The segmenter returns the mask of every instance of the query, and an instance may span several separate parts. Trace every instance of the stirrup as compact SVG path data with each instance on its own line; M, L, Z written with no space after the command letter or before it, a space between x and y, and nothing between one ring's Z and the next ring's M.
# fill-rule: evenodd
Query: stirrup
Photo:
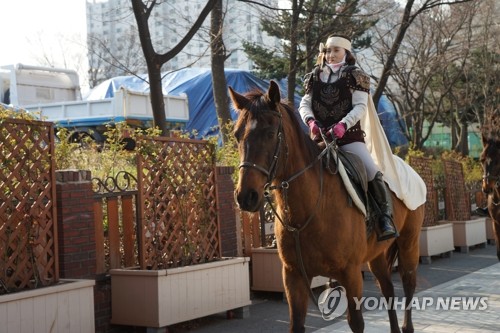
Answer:
M382 241L387 240L392 238L396 238L400 235L399 234L396 230L386 230L386 231L377 235L377 241Z
M390 221L384 221L383 225L386 227L385 230L380 230L380 233L377 234L377 241L382 241L397 237L400 235L399 234L393 223L391 219L388 220ZM382 219L387 219L387 216L383 216L379 218ZM379 224L379 228L380 228L380 224ZM380 219L379 222L380 223Z

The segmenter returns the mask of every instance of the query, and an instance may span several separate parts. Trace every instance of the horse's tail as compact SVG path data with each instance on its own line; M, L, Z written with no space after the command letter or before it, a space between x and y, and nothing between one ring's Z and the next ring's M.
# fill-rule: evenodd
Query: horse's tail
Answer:
M389 247L387 250L386 255L386 259L388 263L388 269L389 273L392 272L394 265L398 257L399 253L399 248L397 242L393 242Z

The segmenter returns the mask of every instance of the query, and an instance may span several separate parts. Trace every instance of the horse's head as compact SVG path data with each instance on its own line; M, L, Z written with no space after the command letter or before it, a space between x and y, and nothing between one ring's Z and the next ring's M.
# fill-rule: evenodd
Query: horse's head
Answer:
M483 174L482 191L488 194L491 193L496 189L500 188L500 140L491 138L488 138L483 135L482 139L483 143L483 150L480 156L480 161L482 165L484 173Z
M241 209L253 212L257 211L262 205L265 185L271 182L276 176L283 163L280 162L286 153L285 149L283 125L283 114L280 103L281 98L279 88L275 82L271 81L270 87L266 93L255 91L242 95L236 92L229 86L229 92L234 107L239 115L234 130L234 134L237 141L240 158L239 180L235 193L236 200Z

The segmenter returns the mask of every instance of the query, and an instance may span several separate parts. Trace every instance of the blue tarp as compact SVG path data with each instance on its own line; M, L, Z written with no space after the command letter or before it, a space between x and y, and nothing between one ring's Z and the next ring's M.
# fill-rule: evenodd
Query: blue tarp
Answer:
M218 124L213 95L212 90L212 83L211 70L202 68L188 68L177 71L164 74L162 79L163 93L170 95L178 95L186 94L188 98L189 108L189 119L185 126L185 130L191 134L195 129L201 138L217 134L218 130L217 128ZM90 91L84 99L91 100L96 100L114 97L114 93L122 86L132 91L149 92L149 85L141 77L129 76L120 76L105 81ZM225 69L226 83L238 92L243 93L257 88L263 91L267 90L270 82L259 78L247 71L235 69ZM280 83L282 98L286 98L286 86ZM295 100L296 107L300 102L300 96L296 95ZM231 117L236 120L236 113L231 108Z
M163 94L176 95L187 94L189 106L189 119L185 126L185 130L190 133L196 130L201 138L218 134L218 124L212 90L211 70L204 68L188 68L167 73L162 76ZM124 87L132 91L149 92L149 85L141 77L129 76L122 76L107 80L91 90L85 99L90 100L97 100L105 98L111 98L120 87ZM266 91L269 86L269 81L261 79L247 71L235 69L225 69L226 83L236 91L242 93L255 89ZM384 97L379 104L379 113L391 146L404 144L402 138L398 134L399 127L395 121L395 111L391 103ZM286 83L280 83L282 98L286 100ZM297 109L300 102L301 96L296 94L294 100ZM232 108L231 115L234 120L237 116ZM390 130L385 129L388 125Z
M408 141L404 134L402 128L406 128L404 124L401 120L398 120L396 112L394 106L386 96L382 95L379 101L378 106L377 112L381 123L388 140L391 147L395 147L409 144Z

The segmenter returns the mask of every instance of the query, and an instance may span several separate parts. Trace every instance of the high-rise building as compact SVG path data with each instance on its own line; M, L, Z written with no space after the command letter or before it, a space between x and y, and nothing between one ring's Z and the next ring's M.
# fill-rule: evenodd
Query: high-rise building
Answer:
M87 25L90 69L96 80L126 74L127 70L138 73L146 73L145 63L137 32L137 27L130 0L87 0ZM278 49L279 40L269 36L260 29L260 18L264 15L269 14L270 7L277 7L278 0L269 0L261 1L267 6L261 6L233 0L224 0L224 18L223 37L228 56L226 63L226 68L235 68L247 70L253 70L254 64L248 58L242 47L243 41L259 44ZM149 24L153 45L157 53L163 53L172 49L185 35L195 21L206 4L206 0L161 1L152 11ZM163 66L164 71L179 69L187 66L196 67L210 67L210 53L209 36L210 14L198 32L181 52Z

